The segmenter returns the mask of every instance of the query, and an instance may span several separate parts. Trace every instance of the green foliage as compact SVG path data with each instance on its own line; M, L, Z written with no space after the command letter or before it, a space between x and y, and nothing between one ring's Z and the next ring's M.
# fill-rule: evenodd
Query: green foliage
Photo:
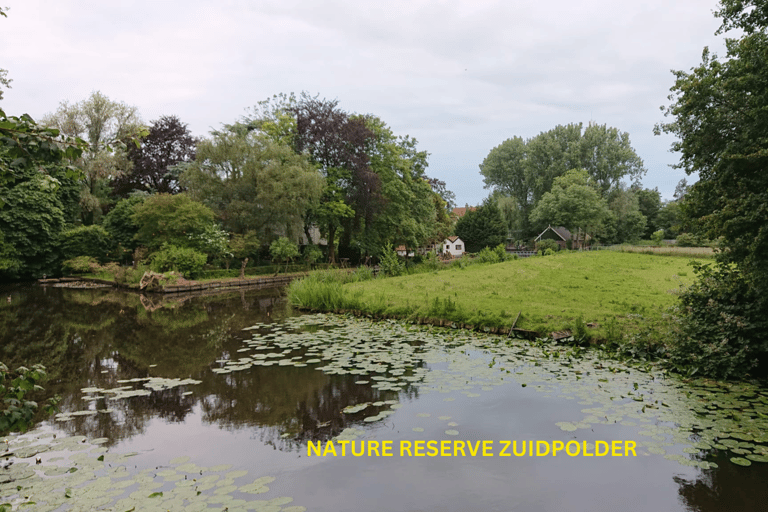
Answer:
M382 252L379 263L380 271L387 276L399 276L405 274L405 265L400 260L391 244L386 246Z
M681 294L678 322L669 353L670 362L681 371L690 375L697 374L717 378L742 378L759 365L768 362L768 338L764 335L768 329L768 310L765 300L737 269L731 267L694 264L694 271L699 279Z
M53 274L57 271L60 252L58 245L59 236L67 220L68 207L73 201L75 180L82 174L76 169L65 165L66 160L76 158L82 154L85 144L82 140L59 136L59 130L42 127L26 114L20 117L8 116L0 109L0 227L0 271L4 277L17 278L41 277L45 274Z
M633 243L639 241L645 232L647 220L640 209L638 195L634 189L628 189L620 183L608 193L610 215L606 227L607 234L606 241L610 243Z
M311 244L305 247L303 256L307 264L311 266L323 259L323 254L321 249L317 245Z
M688 233L681 233L676 237L675 245L679 247L697 247L701 246L701 242L698 237L692 234Z
M89 256L79 256L63 262L62 267L65 272L72 273L85 273L98 271L100 266L96 258Z
M557 226L563 226L573 233L578 229L592 233L603 231L606 222L610 217L607 201L600 197L596 184L584 169L573 169L554 179L551 191L545 193L532 211L530 217L532 223L542 228L548 225Z
M468 212L456 222L455 233L466 243L466 252L477 252L486 247L495 247L506 242L507 230L501 216L499 209L494 201L487 201L475 210L466 211Z
M125 199L121 199L109 212L104 219L103 226L107 231L113 240L118 244L122 251L125 258L130 258L131 253L137 248L138 244L135 238L139 230L139 226L135 221L133 217L136 207L142 204L147 198L148 194L135 194Z
M275 231L284 230L287 225L296 233L300 231L306 211L319 200L323 184L322 176L310 165L307 155L294 152L292 148L271 139L263 134L239 124L235 124L211 133L211 138L198 143L195 161L184 165L180 183L187 188L191 197L208 205L222 222L226 230L236 233L243 233L252 230L270 237Z
M657 246L661 245L665 233L663 229L654 232L653 233L651 237L653 244Z
M215 223L210 223L202 232L190 234L187 237L189 241L187 246L205 254L211 259L233 257L230 251L229 234Z
M0 400L2 404L0 411L0 434L5 434L9 432L26 431L31 425L38 407L37 402L25 399L28 394L43 391L43 388L39 385L46 377L45 367L41 365L35 365L30 369L21 366L14 372L9 371L5 364L0 361ZM59 398L54 397L47 399L47 404L43 409L49 414L55 411Z
M585 169L593 182L600 197L605 197L609 189L615 186L627 175L637 181L646 171L642 161L631 147L628 134L603 125L591 124L582 131L582 123L560 126L527 140L517 137L507 140L492 150L480 166L486 187L491 187L496 192L513 200L508 218L513 219L512 232L519 232L521 239L535 236L530 215L544 195L552 190L554 180L574 168Z
M214 212L206 206L193 200L185 194L157 194L149 197L142 203L134 205L132 218L138 229L135 239L142 245L154 250L166 243L180 247L192 247L199 241L191 237L198 235L203 235L210 230L214 220Z
M700 284L703 295L736 288L731 297L754 303L731 304L735 317L753 318L744 312L754 307L764 311L768 308L766 289L768 278L768 176L765 171L768 160L768 141L766 137L765 112L768 107L768 39L765 4L761 2L752 10L753 3L723 0L717 15L724 17L721 31L736 27L746 28L746 33L737 38L726 38L727 59L721 61L706 48L702 54L702 63L689 72L674 71L676 79L665 115L674 117L672 122L657 125L654 132L675 134L679 140L673 143L671 149L682 154L678 166L688 174L698 173L699 179L686 193L680 204L685 223L690 224L691 232L713 239L722 237L716 257L722 268L732 269L733 264L748 290L737 288L734 277L725 271L701 274L700 279L723 279L719 286L709 282ZM729 356L759 350L765 339L765 333L748 329L734 329L744 340L734 340ZM696 324L684 323L691 338L700 331ZM741 368L745 363L733 364Z
M509 256L506 252L504 244L500 244L493 249L486 247L479 252L472 260L475 263L498 263L508 260Z
M574 340L578 343L588 343L591 337L591 334L584 320L583 315L579 315L573 322L571 327L572 333Z
M285 237L281 237L270 244L270 251L273 261L277 262L278 266L284 262L287 263L286 264L299 255L299 250L297 244Z
M80 256L91 256L103 262L114 252L114 243L109 234L102 226L96 225L80 226L62 232L60 242L64 258L71 259Z
M659 229L663 229L667 238L675 238L680 232L682 228L682 214L679 201L670 201L665 203L659 211L656 218L656 225Z
M100 92L95 90L87 99L73 104L66 101L61 102L56 112L45 116L41 123L55 128L69 136L88 140L87 148L74 163L83 171L80 181L80 199L81 219L84 224L92 224L100 218L104 210L110 203L111 181L129 170L132 165L126 156L125 143L131 140L138 144L137 138L146 134L136 107L129 106L124 103L111 100Z
M547 256L554 255L555 253L554 249L548 248L544 250L542 254L543 256Z
M255 231L249 231L244 234L232 234L229 244L229 248L235 258L242 259L254 256L260 248L260 242Z
M549 239L543 239L536 243L536 251L549 251L552 253L559 250L560 248L559 244L555 240Z
M151 269L157 272L176 271L180 272L187 278L191 279L196 277L197 273L202 270L207 260L206 255L188 247L178 247L167 243L162 246L160 251L156 252L151 255Z

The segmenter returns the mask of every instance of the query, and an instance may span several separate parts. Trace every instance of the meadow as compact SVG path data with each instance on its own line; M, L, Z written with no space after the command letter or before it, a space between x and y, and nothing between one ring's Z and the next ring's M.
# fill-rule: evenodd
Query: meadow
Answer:
M321 310L352 310L366 314L410 319L437 318L477 328L509 328L517 318L516 327L537 332L542 335L566 329L588 331L591 338L618 341L624 333L657 328L667 323L666 313L675 303L680 289L694 281L690 259L629 252L593 251L559 253L549 256L513 260L494 264L474 264L426 273L348 283L335 282L327 277L295 281L289 288L289 300L297 307Z

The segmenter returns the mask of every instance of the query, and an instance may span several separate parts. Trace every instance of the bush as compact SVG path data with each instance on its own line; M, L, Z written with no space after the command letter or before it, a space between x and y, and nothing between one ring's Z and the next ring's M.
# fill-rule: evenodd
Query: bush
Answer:
M554 250L550 248L546 248L543 253L544 256L548 256L556 254Z
M25 431L30 427L38 407L36 402L24 399L27 393L44 390L38 383L43 381L46 377L45 367L41 365L34 365L31 370L25 367L20 367L14 372L10 372L6 365L0 362L0 398L2 405L0 412L0 435L8 432ZM43 409L49 414L55 412L59 397L48 398L48 404Z
M744 280L739 271L728 267L694 264L694 271L698 276L698 280L680 295L681 303L669 353L670 362L679 370L690 375L696 374L725 379L730 377L743 378L747 373L768 360L768 338L764 337L768 326L768 302Z
M165 272L171 270L177 271L181 273L186 277L192 279L202 270L207 260L207 255L190 248L179 247L168 244L164 244L161 250L151 255L151 267L154 272Z
M405 273L405 266L399 259L391 244L390 244L383 250L383 254L380 260L379 266L382 273L387 276L399 276Z
M539 241L536 245L536 250L545 252L547 249L551 249L553 252L559 250L560 248L559 244L555 241L550 239L545 239Z
M63 253L65 259L71 259L81 256L89 256L97 259L101 262L105 262L112 251L113 242L108 232L102 226L94 225L89 226L81 226L62 232L60 240Z
M664 231L665 230L661 229L654 232L653 233L651 237L652 241L653 241L654 245L659 246L661 245L664 235Z
M687 233L682 233L677 236L675 245L681 247L696 247L700 246L700 242L697 236Z
M64 271L68 273L83 273L96 272L99 270L100 266L98 262L94 257L88 256L77 256L79 257L64 261L62 265Z

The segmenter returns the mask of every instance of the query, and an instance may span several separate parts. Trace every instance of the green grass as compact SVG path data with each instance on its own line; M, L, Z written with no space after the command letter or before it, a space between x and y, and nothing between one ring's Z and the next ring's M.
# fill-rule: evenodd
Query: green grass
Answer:
M658 246L632 245L620 245L616 246L612 246L609 250L621 252L641 253L668 256L678 256L697 259L704 258L711 259L715 257L714 249L710 247L694 247Z
M528 258L487 265L472 265L465 268L450 268L443 271L345 284L335 283L331 289L323 291L319 283L315 282L311 291L300 281L290 287L289 298L294 305L321 310L351 309L379 315L389 315L410 318L439 318L479 327L510 327L519 311L523 311L516 327L544 333L577 327L580 316L584 322L599 325L589 330L593 338L615 340L623 333L636 332L648 328L655 329L664 324L664 311L675 303L679 286L690 284L693 275L687 259L611 251L559 253L553 256Z

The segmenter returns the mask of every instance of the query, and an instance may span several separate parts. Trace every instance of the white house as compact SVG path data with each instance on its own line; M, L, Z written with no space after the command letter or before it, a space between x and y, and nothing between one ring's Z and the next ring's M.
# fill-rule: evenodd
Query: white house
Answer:
M465 244L459 237L454 235L449 237L443 242L442 248L444 254L451 254L452 257L460 257L464 254L465 250Z
M405 245L400 245L395 249L398 256L404 257L406 256L406 249ZM414 256L414 252L412 249L411 251L407 253L408 258L409 257L413 257Z

